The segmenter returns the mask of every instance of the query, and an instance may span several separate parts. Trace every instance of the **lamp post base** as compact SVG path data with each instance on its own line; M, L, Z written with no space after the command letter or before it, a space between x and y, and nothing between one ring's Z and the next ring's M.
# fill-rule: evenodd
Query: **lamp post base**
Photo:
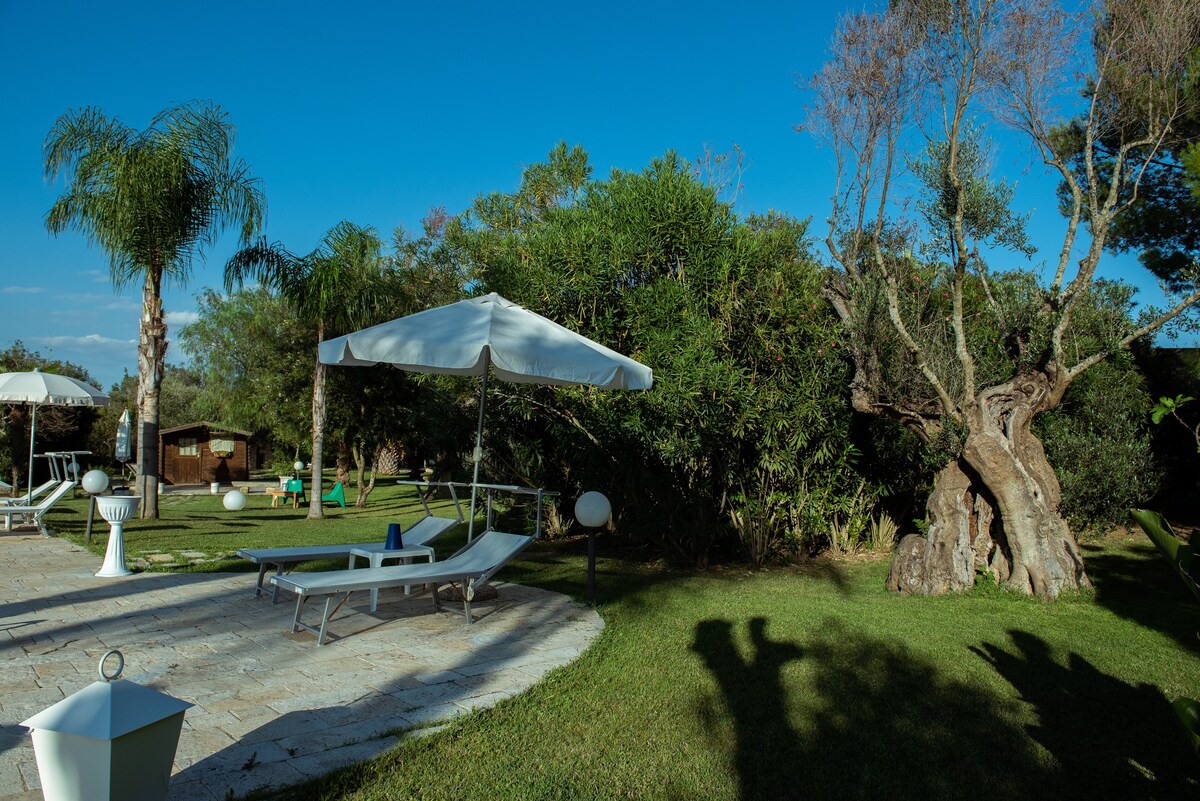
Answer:
M101 569L94 575L98 577L121 577L133 575L133 572L126 567L123 538L123 527L119 524L112 524L112 528L109 536L105 559Z
M136 511L140 500L139 496L104 496L97 499L97 506L102 516L110 523L111 527L104 561L100 571L94 575L98 577L123 577L133 575L133 572L126 567L123 534L123 522L131 518Z

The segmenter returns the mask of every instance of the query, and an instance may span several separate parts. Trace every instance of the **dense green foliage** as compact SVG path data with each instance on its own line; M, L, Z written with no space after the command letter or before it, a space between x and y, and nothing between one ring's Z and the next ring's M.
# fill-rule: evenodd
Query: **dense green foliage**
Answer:
M327 408L326 393L326 367L317 359L317 348L322 341L378 321L387 300L387 282L384 275L383 244L375 229L343 221L326 232L316 248L306 255L298 256L279 243L270 243L263 239L238 251L226 262L225 287L228 292L254 281L274 292L296 318L316 333L308 348L312 359L311 456L314 475L322 476ZM319 487L314 487L309 507L309 517L320 518L323 514Z
M712 554L746 557L758 565L783 554L861 542L879 499L904 528L923 516L923 491L938 468L962 446L952 427L928 444L886 422L855 420L848 402L848 373L832 315L820 292L822 274L810 262L804 224L776 215L740 220L672 154L642 170L592 181L585 153L559 146L545 163L528 168L518 192L481 197L468 214L452 219L435 209L416 236L397 230L377 290L375 321L457 299L463 280L474 291L494 290L654 368L654 390L634 393L491 384L488 414L488 480L529 482L565 492L550 518L550 531L560 531L571 516L570 498L584 489L602 489L614 500L617 530L655 544L680 561L703 564ZM306 324L278 292L260 288L225 295L201 293L199 320L182 331L183 346L200 376L194 417L270 433L289 461L312 427L308 398L314 367L312 320ZM1127 358L1071 390L1064 405L1038 426L1063 487L1065 511L1080 529L1120 522L1123 508L1152 498L1159 472L1148 447L1144 382ZM443 477L465 478L478 390L474 381L408 374L383 366L329 370L326 428L341 471L371 466L378 448L394 448L408 467L436 461ZM966 332L982 380L1003 380L1048 332L1032 324L1040 290L1036 277L1018 272L993 276L988 288L973 278L964 285ZM932 359L954 366L949 280L944 265L909 260L904 266L899 304L912 330L920 330ZM923 386L886 319L881 287L866 281L858 336L870 338L879 375L899 399ZM1080 307L1067 344L1084 349L1107 345L1130 328L1130 290L1119 284L1098 283ZM1001 331L1022 330L1023 344Z
M197 295L199 315L196 321L182 328L179 335L182 350L189 356L191 365L202 377L203 387L196 401L196 419L208 420L251 431L269 431L276 445L291 455L311 434L311 388L315 332L278 297L262 287L223 295L207 288Z
M1151 398L1146 389L1144 380L1127 354L1121 354L1093 368L1072 384L1061 407L1037 417L1035 425L1058 476L1063 492L1062 510L1076 533L1101 533L1123 522L1127 508L1148 503L1158 492L1163 471L1154 454L1149 434Z
M479 288L497 292L653 368L655 389L641 393L601 393L584 389L499 387L489 412L493 471L505 467L527 480L568 490L601 489L612 497L618 529L664 546L673 557L702 565L716 548L736 546L758 563L780 552L813 549L828 539L830 521L859 486L847 437L851 416L846 397L847 375L831 314L820 295L822 274L809 258L804 224L776 214L742 221L672 153L639 172L615 172L605 181L591 181L585 153L559 145L546 163L528 169L518 193L483 197L450 235L477 272Z

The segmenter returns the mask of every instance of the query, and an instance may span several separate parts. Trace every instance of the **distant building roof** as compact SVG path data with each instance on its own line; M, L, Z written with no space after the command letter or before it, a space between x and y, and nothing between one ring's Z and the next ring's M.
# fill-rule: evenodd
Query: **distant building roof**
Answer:
M214 423L206 421L198 421L193 423L160 430L159 434L162 435L191 429L204 428L221 433L226 433L237 434L248 438L252 436L252 432L240 430L229 426Z

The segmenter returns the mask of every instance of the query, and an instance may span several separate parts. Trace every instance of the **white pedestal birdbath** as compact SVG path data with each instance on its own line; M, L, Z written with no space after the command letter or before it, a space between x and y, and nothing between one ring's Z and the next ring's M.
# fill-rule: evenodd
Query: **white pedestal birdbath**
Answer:
M126 566L123 539L123 523L134 515L140 502L140 496L103 496L96 498L97 507L102 517L110 523L111 528L104 562L99 572L94 575L98 577L121 577L133 574Z

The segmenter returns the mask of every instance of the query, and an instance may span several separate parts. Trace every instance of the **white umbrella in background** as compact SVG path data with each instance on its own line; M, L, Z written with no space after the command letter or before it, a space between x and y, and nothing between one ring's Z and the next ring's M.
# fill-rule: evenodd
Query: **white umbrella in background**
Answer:
M124 409L118 421L114 454L116 460L125 463L129 461L131 457L131 446L130 435L131 421L128 409Z
M493 293L421 312L320 343L319 352L321 363L346 366L367 366L384 363L412 372L481 377L481 385L473 480L478 485L482 446L483 421L489 368L497 378L510 382L550 385L587 385L607 389L649 389L654 382L651 369ZM476 490L473 486L469 537L473 531Z
M99 390L83 382L65 375L46 373L36 370L25 372L13 372L0 374L0 402L9 404L26 403L32 405L32 415L30 429L29 470L28 480L30 494L32 491L32 477L37 411L40 405L71 406L106 406L110 399Z

